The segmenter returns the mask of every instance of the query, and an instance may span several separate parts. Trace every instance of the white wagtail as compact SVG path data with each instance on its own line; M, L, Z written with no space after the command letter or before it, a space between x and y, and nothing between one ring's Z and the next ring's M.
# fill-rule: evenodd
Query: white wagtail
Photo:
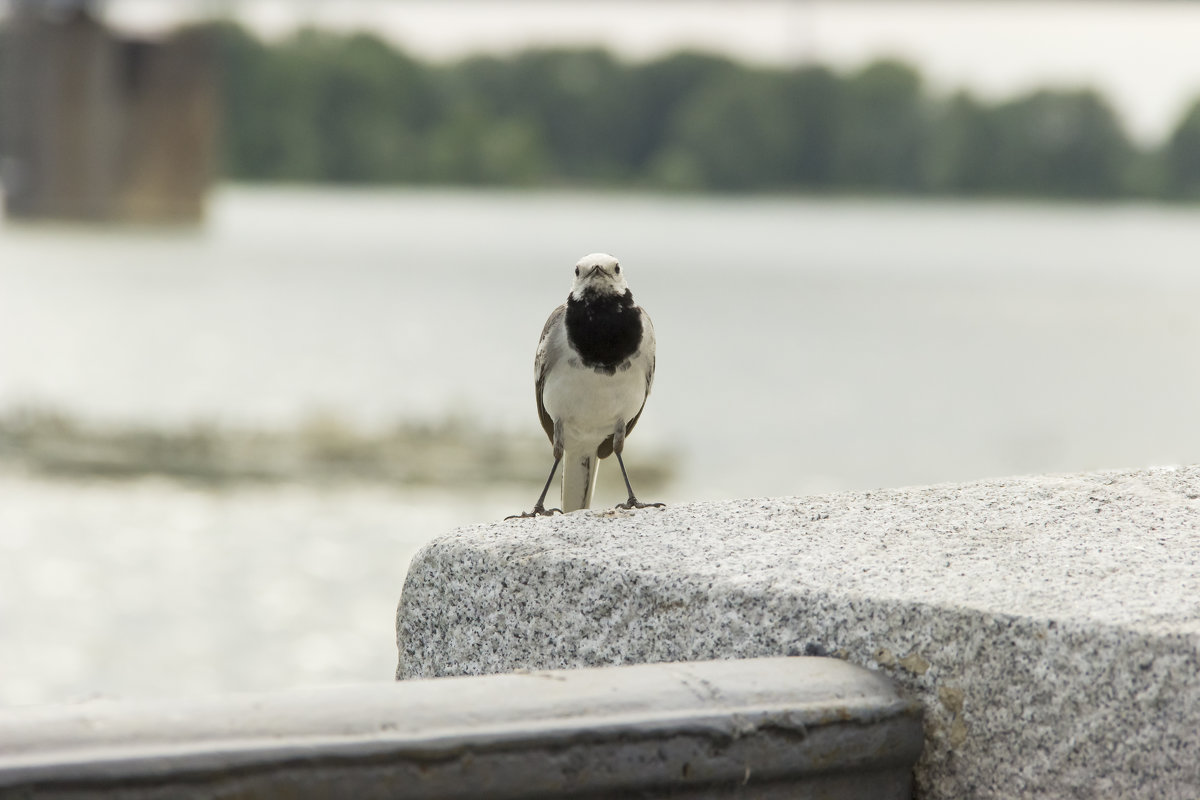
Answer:
M552 312L542 331L535 357L535 391L540 421L553 447L554 463L546 483L532 511L518 516L525 517L553 514L561 509L546 509L542 506L559 464L563 463L561 513L589 508L600 459L616 454L629 496L619 508L638 508L663 505L640 503L635 496L622 460L623 443L638 421L651 388L655 366L655 334L649 315L635 303L617 259L610 255L595 252L576 263L574 284L567 301Z

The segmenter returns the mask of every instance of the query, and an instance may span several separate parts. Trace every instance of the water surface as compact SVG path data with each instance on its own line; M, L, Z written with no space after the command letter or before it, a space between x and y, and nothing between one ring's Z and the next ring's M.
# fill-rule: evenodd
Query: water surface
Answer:
M216 193L208 226L192 234L8 225L0 228L0 413L28 405L116 425L186 426L198 422L284 430L317 413L366 430L402 421L469 418L485 429L538 432L532 397L532 353L545 316L568 294L574 260L597 249L619 255L636 296L654 317L660 351L654 393L627 453L653 447L678 453L680 472L658 500L685 500L907 485L1005 475L1200 461L1200 260L1200 210L1146 206L1054 206L770 198L698 198L611 194L227 188ZM419 543L458 524L489 520L532 502L523 488L245 486L215 492L162 480L64 482L12 473L0 478L0 703L53 701L100 692L164 694L388 678L392 663L391 616L408 558Z

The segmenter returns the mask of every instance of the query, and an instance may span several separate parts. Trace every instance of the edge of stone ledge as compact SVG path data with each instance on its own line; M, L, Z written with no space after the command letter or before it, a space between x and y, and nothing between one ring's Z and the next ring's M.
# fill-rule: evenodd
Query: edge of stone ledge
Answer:
M911 765L921 750L921 707L878 674L835 660L780 658L514 674L298 690L175 701L116 701L0 712L0 796L42 796L159 798L181 796L394 797L399 785L412 797L622 796L649 791L696 798L711 796L713 788L749 782L748 797L807 796L820 786L831 796L898 800L909 797Z
M846 504L873 506L895 502L932 515L929 527L974 541L959 506L999 500L1000 521L980 529L995 541L1024 543L1014 552L1053 582L1059 561L1094 583L1101 610L1128 595L1165 593L1165 602L1106 618L1033 597L1006 611L1004 580L987 603L976 604L848 590L841 585L792 587L746 576L733 581L681 564L679 582L661 579L661 561L642 571L633 555L631 525L602 525L605 511L536 522L523 542L512 525L485 525L457 530L427 545L414 560L397 613L398 677L489 672L512 667L574 667L597 664L826 653L887 674L924 703L929 740L916 774L924 797L1057 795L1086 797L1101 793L1157 792L1161 796L1188 796L1183 788L1200 785L1200 591L1181 593L1200 572L1200 467L1196 466L1166 466L1137 470L1030 476L800 497L762 498L671 506L657 520L687 523L716 507L727 521L744 514L754 522L751 539L770 527L759 512L763 508L819 518ZM406 647L404 637L424 632L447 637L440 668ZM1123 557L1139 550L1180 555L1131 575ZM455 606L456 629L436 631L439 622L416 617L438 616L441 600ZM597 547L626 546L617 557L589 558L586 537L594 537ZM445 592L421 573L431 568L454 587ZM551 608L564 609L573 621L556 620ZM1050 509L1052 516L1029 518L1038 509ZM1072 560L1081 553L1089 559L1082 567ZM898 528L887 535L914 534Z

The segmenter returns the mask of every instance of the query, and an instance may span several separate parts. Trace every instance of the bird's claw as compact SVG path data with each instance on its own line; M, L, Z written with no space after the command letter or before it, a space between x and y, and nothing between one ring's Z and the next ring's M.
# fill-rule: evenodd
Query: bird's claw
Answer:
M624 503L618 504L615 508L630 510L651 507L665 507L665 504L660 502L654 503L645 503L638 501L635 497L631 497Z
M563 514L562 510L557 508L546 509L540 505L533 507L531 512L526 512L516 515L505 516L505 520L528 518L543 516L552 516L555 514Z

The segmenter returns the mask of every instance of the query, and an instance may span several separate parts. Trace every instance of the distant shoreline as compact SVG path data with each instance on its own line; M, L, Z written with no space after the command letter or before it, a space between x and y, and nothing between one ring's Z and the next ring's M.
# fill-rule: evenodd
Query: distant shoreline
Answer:
M848 71L811 62L795 66L753 66L702 50L679 51L645 62L631 62L599 47L532 48L508 54L468 56L449 62L422 60L373 35L303 28L280 40L265 41L233 22L193 26L211 36L223 69L223 177L239 181L311 181L336 184L580 187L620 187L685 192L751 193L766 192L976 197L1200 199L1200 95L1188 104L1165 137L1151 145L1135 142L1105 95L1092 87L1036 88L1002 101L936 87L911 63L885 58Z
M86 422L44 408L0 412L0 464L55 478L133 479L155 475L208 486L254 483L299 482L325 484L382 483L407 486L537 484L549 458L548 444L540 437L482 430L463 420L449 419L436 424L400 423L378 432L362 431L330 415L313 415L293 428L268 431L200 423L176 427ZM664 452L647 452L631 470L640 484L655 488L667 483L675 472L674 458Z

